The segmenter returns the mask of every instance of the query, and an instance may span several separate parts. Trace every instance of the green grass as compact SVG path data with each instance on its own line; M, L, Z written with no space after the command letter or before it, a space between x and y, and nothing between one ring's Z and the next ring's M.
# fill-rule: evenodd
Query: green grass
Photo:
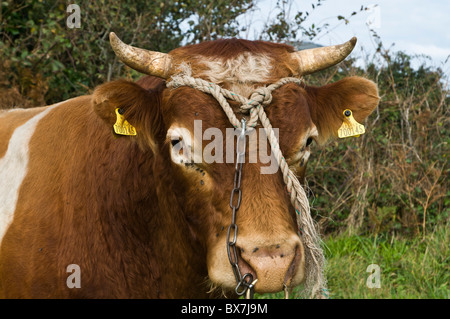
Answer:
M348 236L329 237L325 241L327 247L326 251L328 266L326 272L331 299L371 299L375 298L392 299L450 299L450 271L449 267L450 261L449 249L450 245L448 224L435 228L426 238L404 239L400 238ZM368 288L366 282L371 273L365 272L370 264L377 264L380 268L380 288ZM282 293L273 294L257 295L257 298L284 298ZM291 297L297 296L295 289Z

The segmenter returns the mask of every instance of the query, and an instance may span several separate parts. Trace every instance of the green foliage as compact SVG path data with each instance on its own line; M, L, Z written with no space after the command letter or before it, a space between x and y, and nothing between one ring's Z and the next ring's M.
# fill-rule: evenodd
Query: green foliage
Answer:
M155 2L126 0L122 1L103 0L94 2L90 1L77 1L81 15L81 28L67 28L66 21L72 12L65 12L69 3L63 0L49 1L34 0L28 1L9 1L1 1L0 14L0 54L8 59L1 65L7 86L19 86L20 93L32 100L34 105L56 102L90 92L95 86L115 78L126 77L135 79L141 75L120 63L110 48L108 35L112 31L116 32L124 42L144 48L167 53L183 43L236 35L240 30L235 18L251 9L253 2L249 0L221 1L215 2L200 0L181 1L171 0L163 0ZM191 27L186 31L181 29L181 23L187 21ZM39 90L41 95L38 99L29 92ZM37 78L41 79L39 83L35 83Z
M190 36L190 42L195 43L202 41L208 41L229 36L234 36L240 32L238 31L245 31L246 26L240 26L237 20L238 17L252 9L255 1L251 0L205 1L197 1L182 1L180 4L186 6L190 5L196 8L192 15L188 20L189 28L187 32Z

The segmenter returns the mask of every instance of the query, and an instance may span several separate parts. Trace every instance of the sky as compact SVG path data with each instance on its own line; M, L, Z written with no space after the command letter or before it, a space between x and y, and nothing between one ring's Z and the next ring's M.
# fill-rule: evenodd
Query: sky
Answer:
M318 2L315 0L293 0L290 10L292 17L299 11L307 11L311 13L306 25L314 23L318 25L328 22L330 26L327 33L321 34L314 42L323 45L332 45L344 42L355 36L359 39L353 54L360 56L364 53L373 53L376 47L375 42L372 38L368 22L380 37L385 48L389 48L394 51L403 51L411 55L425 55L430 58L419 57L413 60L415 65L420 65L424 60L429 65L442 68L446 74L450 76L450 58L445 62L450 55L450 1L444 0L323 0L322 5L313 10L310 4ZM251 39L262 27L265 21L276 18L276 6L277 0L259 0L255 11L246 17L246 21L251 27L244 36ZM338 20L338 14L348 18L354 10L359 13L351 17L348 24ZM367 11L359 12L362 5L373 9Z

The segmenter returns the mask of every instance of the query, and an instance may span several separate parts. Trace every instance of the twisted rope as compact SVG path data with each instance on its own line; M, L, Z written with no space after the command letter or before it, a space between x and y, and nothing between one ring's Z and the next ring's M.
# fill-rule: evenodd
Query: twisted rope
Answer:
M326 297L326 283L323 272L325 265L325 259L321 246L322 242L310 213L310 205L305 191L294 173L289 167L283 156L277 139L271 124L264 110L272 101L272 92L284 85L290 83L294 83L298 85L302 85L301 79L290 77L282 78L277 82L266 87L259 87L252 93L249 99L234 93L215 84L199 78L194 78L186 74L182 74L173 77L171 81L165 85L170 88L177 88L183 86L187 86L212 95L220 104L232 125L236 128L240 128L240 122L226 99L237 101L241 104L240 111L245 114L250 113L250 117L246 126L254 128L259 118L267 137L271 145L272 152L276 159L282 173L285 184L290 195L290 200L296 211L296 215L297 225L305 247L306 284L305 287L309 292L311 297L316 297L321 298Z

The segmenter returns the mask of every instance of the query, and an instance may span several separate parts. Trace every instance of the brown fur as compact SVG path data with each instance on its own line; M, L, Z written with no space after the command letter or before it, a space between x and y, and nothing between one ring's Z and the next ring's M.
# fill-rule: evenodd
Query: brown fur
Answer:
M30 162L28 172L20 190L19 201L12 224L5 235L0 248L0 297L49 298L186 298L218 297L208 293L209 284L207 280L210 264L219 260L220 267L231 271L228 261L223 258L227 227L231 221L229 198L233 184L234 164L199 164L195 167L174 164L170 158L170 144L166 140L166 131L175 122L193 131L193 120L203 120L203 128L216 127L224 130L231 126L217 102L209 95L188 87L169 91L162 80L146 77L135 83L120 80L104 84L97 88L92 96L79 97L53 110L39 123L30 143ZM377 104L376 86L368 80L354 77L321 88L303 87L289 84L275 91L272 104L266 108L273 127L280 129L280 147L287 160L304 147L305 132L314 125L318 127L321 141L330 137L343 120L342 110L347 107L352 109L358 121L362 121ZM244 167L242 186L243 198L237 221L239 228L238 245L255 237L269 247L296 233L295 217L280 174L262 175L258 172L263 163L246 163ZM229 40L178 49L172 53L177 59L189 59L199 54L227 58L246 50L253 52L260 51L277 58L291 51L290 47L265 43ZM124 109L126 119L139 131L136 137L119 137L111 132L115 119L114 110L117 106ZM68 264L78 264L81 269L81 289L69 289L66 285ZM277 67L273 77L290 76L291 72L282 66ZM299 177L304 175L306 164L298 168ZM27 117L17 117L15 123L24 122ZM250 267L241 260L242 268ZM7 140L10 133L1 133ZM226 289L229 296L235 296Z
M201 257L202 249L198 242L186 239L191 237L188 226L182 217L180 206L174 213L168 211L177 206L177 198L164 188L171 188L174 182L171 178L168 163L155 158L150 151L143 152L135 143L131 143L125 138L115 138L105 123L96 116L91 105L91 97L81 97L54 110L38 126L30 144L30 162L29 172L22 186L14 221L3 240L0 255L0 291L4 297L47 298L64 297L101 298L171 298L187 296L196 297L207 297L204 282L204 269L199 260L191 259L194 248ZM80 265L82 289L68 289L66 285L66 267L73 263ZM153 172L154 164L158 169ZM173 246L172 241L179 243Z

